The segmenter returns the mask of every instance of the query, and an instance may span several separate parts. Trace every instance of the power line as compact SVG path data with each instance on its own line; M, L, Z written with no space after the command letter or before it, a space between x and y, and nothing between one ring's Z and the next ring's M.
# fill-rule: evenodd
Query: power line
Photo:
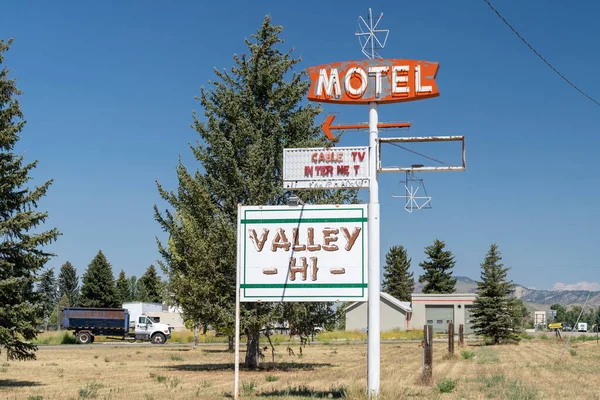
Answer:
M391 145L398 147L404 150L423 157L433 161L447 166L451 166L451 165L445 162L426 155L410 149L396 143L390 142Z
M599 102L590 96L574 84L569 80L552 65L530 44L515 30L512 26L492 5L488 0L483 0L497 15L531 50L547 65L566 82L576 90L586 97L594 103L600 106L600 102Z

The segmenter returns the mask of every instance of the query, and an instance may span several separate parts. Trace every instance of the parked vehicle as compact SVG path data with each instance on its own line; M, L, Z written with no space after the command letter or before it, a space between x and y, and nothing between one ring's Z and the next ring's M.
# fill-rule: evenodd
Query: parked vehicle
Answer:
M82 308L75 307L71 308L62 308L63 315L62 324L66 330L72 330L77 339L78 343L83 344L93 343L96 335L111 336L116 336L124 340L134 340L150 341L154 344L164 344L171 336L171 329L168 325L154 322L150 317L143 315L138 317L133 328L130 328L130 317L129 313L126 309L108 308Z
M579 324L578 322L577 331L580 332L586 332L588 331L588 327L587 323L584 323L580 322Z
M569 324L565 323L563 323L563 327L562 330L565 331L572 331L573 329Z

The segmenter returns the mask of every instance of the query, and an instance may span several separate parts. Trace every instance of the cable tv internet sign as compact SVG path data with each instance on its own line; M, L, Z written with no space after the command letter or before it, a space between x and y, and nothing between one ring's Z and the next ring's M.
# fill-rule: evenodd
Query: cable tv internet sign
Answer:
M367 188L369 184L369 156L368 147L332 147L330 148L298 148L284 149L283 160L283 185L285 189L341 189L345 188L352 189Z
M240 286L240 302L269 301L367 301L367 205L306 205L297 207L287 206L240 206L238 218L238 274Z

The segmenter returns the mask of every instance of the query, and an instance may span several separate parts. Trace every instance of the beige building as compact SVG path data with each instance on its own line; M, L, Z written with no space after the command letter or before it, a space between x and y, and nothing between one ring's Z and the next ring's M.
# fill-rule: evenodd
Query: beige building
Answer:
M448 321L454 322L455 329L455 333L458 333L459 325L463 323L465 334L472 333L472 328L471 313L476 294L466 293L454 293L450 294L412 294L412 316L409 326L411 330L423 330L424 325L433 325L434 332L448 333Z
M411 308L409 302L402 302L387 293L380 292L380 328L381 332L395 329L399 329L404 331L408 329L411 316ZM368 302L356 302L349 306L346 311L346 330L358 330L367 331L368 320L367 316Z

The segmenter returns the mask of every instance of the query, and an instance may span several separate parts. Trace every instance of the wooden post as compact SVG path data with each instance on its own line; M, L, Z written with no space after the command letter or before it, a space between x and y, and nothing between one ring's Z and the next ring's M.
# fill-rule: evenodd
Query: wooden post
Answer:
M433 325L425 325L424 328L423 353L423 373L422 380L423 384L428 385L432 383L432 374L433 338Z
M454 354L454 323L449 321L448 326L448 351L450 354Z
M464 326L465 325L461 324L459 326L459 343L460 347L464 347Z

